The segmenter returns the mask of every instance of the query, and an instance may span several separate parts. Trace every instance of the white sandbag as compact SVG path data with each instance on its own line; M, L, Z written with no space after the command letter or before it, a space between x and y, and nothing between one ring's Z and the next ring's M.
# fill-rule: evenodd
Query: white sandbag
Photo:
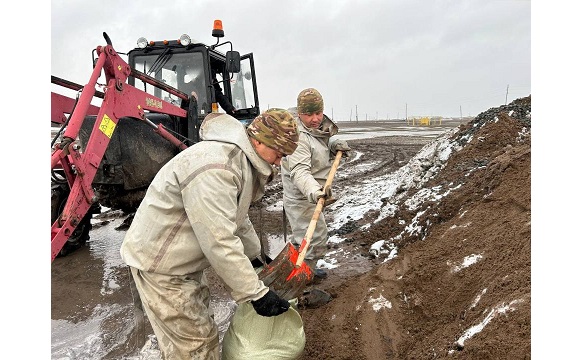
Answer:
M240 304L236 309L229 327L224 336L222 346L222 360L239 360L248 359L261 360L296 359L301 356L305 345L305 336L302 319L296 309L297 299L288 301L292 304L288 311L278 316L266 317L258 315L250 303Z

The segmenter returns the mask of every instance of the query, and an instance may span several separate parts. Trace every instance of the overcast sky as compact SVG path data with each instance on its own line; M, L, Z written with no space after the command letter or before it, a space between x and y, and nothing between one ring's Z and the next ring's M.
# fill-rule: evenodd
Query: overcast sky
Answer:
M214 19L222 19L226 37L242 55L251 52L254 56L261 109L296 106L296 98L301 89L316 87L324 97L325 112L337 121L355 119L356 105L359 119L404 118L406 112L410 116L438 115L447 117L474 116L490 108L531 94L531 2L527 0L391 0L369 1L321 0L273 1L267 0L245 1L119 1L107 0L96 2L69 0L52 0L51 7L51 74L85 85L91 73L91 52L97 45L106 45L102 33L107 32L117 52L126 52L135 47L137 39L142 36L152 40L174 39L185 33L201 43L214 44L217 40L210 35Z

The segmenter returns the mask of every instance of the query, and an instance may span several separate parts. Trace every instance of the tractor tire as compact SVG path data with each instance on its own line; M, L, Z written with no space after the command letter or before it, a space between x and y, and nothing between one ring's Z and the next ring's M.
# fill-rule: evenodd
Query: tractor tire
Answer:
M65 243L56 257L62 257L70 254L85 245L89 237L89 233L92 227L91 222L92 210L91 208L82 220L73 233ZM51 183L51 225L61 213L66 203L70 190L67 183L61 183L53 181Z

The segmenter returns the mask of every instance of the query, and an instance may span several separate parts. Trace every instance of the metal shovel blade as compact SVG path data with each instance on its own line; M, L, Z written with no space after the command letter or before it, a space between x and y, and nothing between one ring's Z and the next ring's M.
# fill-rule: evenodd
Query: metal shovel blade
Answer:
M314 274L310 267L304 261L298 268L296 265L299 253L289 241L276 258L268 264L259 272L258 277L267 286L275 292L282 298L286 300L291 300L301 295L309 282L313 279Z

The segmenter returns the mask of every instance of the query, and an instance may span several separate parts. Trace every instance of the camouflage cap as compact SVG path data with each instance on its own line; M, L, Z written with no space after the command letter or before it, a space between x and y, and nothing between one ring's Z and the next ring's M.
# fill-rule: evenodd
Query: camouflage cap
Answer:
M316 89L312 88L307 88L300 92L297 98L297 108L299 114L310 114L320 112L322 112L324 108L324 104L323 99L320 93Z
M296 121L289 112L283 109L271 108L262 113L253 120L247 128L248 135L269 147L286 155L292 154L296 149L299 137L299 133Z

